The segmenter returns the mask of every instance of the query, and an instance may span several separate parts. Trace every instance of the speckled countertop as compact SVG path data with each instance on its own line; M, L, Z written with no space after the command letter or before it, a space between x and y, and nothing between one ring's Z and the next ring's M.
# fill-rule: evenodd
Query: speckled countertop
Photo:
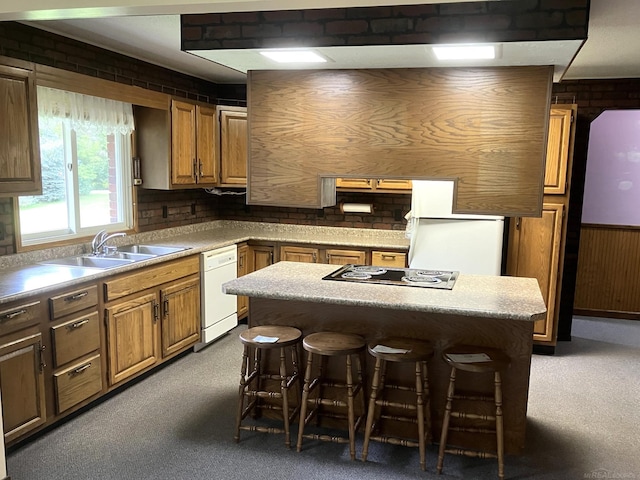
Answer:
M189 247L188 250L106 270L102 270L44 265L38 263L46 260L83 254L90 251L88 243L64 247L53 248L0 257L0 305L25 298L36 293L43 293L139 268L229 245L251 240L258 241L302 243L352 247L408 250L408 242L403 231L312 226L230 221L216 221L211 222L142 233L113 239L110 244L118 246L133 244L148 244Z
M460 275L452 290L434 289L400 286L331 281L321 279L336 270L336 265L279 262L268 267L223 284L223 292L262 298L385 308L403 310L529 321L534 321L544 318L546 308L536 279L502 276Z

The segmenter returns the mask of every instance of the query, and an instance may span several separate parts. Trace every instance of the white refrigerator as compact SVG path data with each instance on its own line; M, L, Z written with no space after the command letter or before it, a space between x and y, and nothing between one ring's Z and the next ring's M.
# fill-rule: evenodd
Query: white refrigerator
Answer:
M407 216L407 235L410 239L409 260L409 267L420 269L451 270L466 274L500 275L502 264L504 217L496 216L452 214L454 187L454 181L429 181L413 180L411 210Z

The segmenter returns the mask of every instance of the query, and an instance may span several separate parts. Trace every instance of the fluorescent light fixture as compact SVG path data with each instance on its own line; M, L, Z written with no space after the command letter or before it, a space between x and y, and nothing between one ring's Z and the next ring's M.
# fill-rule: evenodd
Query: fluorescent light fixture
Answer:
M496 53L494 45L451 45L449 46L433 46L432 49L438 60L464 60L487 59L492 59L496 58Z
M328 61L324 57L310 50L269 50L265 51L259 51L260 54L280 63L322 63Z

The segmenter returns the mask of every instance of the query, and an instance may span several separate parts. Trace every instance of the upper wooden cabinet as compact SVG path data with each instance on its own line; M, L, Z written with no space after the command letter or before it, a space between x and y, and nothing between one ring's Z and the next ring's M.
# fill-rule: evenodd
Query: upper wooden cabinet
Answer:
M178 189L212 187L218 183L218 168L216 156L216 107L172 99L170 107L166 110L137 106L134 111L136 123L136 155L141 158L143 187L157 189Z
M235 187L246 186L247 182L247 111L246 107L223 106L218 106L217 110L219 126L216 130L219 157L220 175L219 186L231 186Z
M565 194L567 187L567 180L568 160L570 156L570 150L572 147L572 124L575 117L576 105L552 105L550 112L550 116L548 137L544 186L544 194Z
M386 179L347 178L336 178L336 186L338 189L347 191L350 190L365 191L385 193L410 193L412 188L412 180Z
M41 168L39 146L37 105L35 79L34 72L31 64L1 57L0 63L0 131L0 196L36 195L42 193Z

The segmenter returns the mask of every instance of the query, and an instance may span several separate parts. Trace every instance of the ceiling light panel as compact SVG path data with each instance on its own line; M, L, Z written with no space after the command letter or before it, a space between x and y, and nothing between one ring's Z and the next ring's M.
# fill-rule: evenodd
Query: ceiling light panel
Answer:
M432 49L434 54L438 60L487 60L496 58L496 50L494 45L451 45L449 46L433 46Z
M322 63L327 62L327 59L313 51L307 50L268 50L264 51L260 51L260 54L270 59L279 63Z

